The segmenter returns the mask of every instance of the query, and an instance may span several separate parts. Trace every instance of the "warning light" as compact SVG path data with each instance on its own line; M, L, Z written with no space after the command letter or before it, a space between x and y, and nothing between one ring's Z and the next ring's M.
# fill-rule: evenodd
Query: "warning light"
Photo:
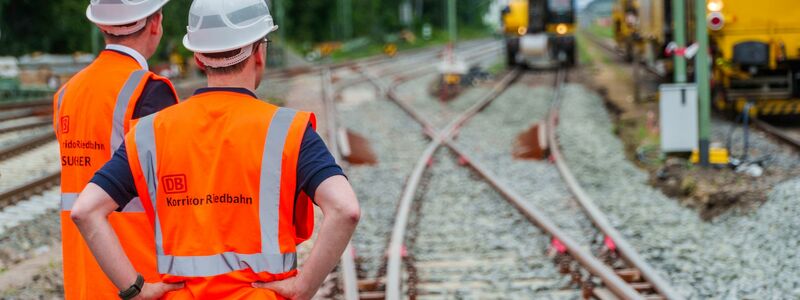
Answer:
M723 1L721 0L710 0L707 5L707 9L712 12L718 12L722 10L724 6Z
M713 12L709 14L707 18L708 24L709 29L716 31L720 30L723 28L724 24L724 18L721 12Z
M556 28L556 32L560 35L563 35L567 33L568 32L568 28L567 25L563 24L558 24Z

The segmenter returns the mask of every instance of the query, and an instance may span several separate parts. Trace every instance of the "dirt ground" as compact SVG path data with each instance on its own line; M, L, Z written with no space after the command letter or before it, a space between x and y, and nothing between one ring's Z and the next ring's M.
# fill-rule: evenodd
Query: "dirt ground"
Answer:
M691 164L687 156L661 156L659 149L657 89L660 80L655 74L639 70L638 81L634 81L632 67L615 54L584 37L583 39L582 64L577 73L579 80L597 91L603 96L616 124L615 132L624 142L627 156L641 168L650 172L650 183L663 191L665 195L678 199L683 206L695 209L702 219L709 220L731 211L746 213L759 207L767 198L767 193L778 183L794 175L783 171L767 169L759 178L736 172L729 167L704 168ZM640 94L637 100L633 95L637 88ZM719 137L712 137L712 142L723 140Z

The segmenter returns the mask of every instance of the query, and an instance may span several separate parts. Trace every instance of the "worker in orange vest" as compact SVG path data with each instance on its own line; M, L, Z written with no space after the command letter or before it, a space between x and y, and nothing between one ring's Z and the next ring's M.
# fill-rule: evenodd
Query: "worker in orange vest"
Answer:
M149 72L146 58L153 55L162 37L161 10L168 0L115 1L109 0L92 0L86 11L87 18L98 26L105 38L106 47L98 56L96 60L76 75L57 91L54 97L54 129L59 142L62 168L61 179L61 214L65 299L110 299L117 296L118 288L104 275L69 216L80 192L121 144L129 128L131 120L146 116L177 103L177 96L170 81ZM150 223L139 199L128 199L130 203L110 215L111 225L118 236L126 253L134 263L137 270L150 282L159 282L151 230L146 230ZM109 191L116 195L120 193Z
M315 118L312 113L274 106L258 99L254 93L260 83L266 63L267 36L276 29L265 0L195 0L190 10L188 32L183 42L208 74L208 85L180 104L139 120L113 158L98 172L110 174L130 192L140 197L152 225L158 269L163 283L142 283L142 278L126 256L107 220L108 214L126 204L126 197L114 198L102 185L92 181L83 191L71 215L104 271L120 290L123 299L281 299L308 299L314 295L343 252L358 222L360 209L352 188L315 130ZM314 225L313 203L320 207L324 216L317 239L301 271L297 270L297 245L310 238Z

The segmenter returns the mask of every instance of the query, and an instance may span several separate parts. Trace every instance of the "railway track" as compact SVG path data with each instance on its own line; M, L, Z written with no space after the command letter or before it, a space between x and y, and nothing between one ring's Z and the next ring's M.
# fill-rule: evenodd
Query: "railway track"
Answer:
M481 162L477 161L453 142L453 137L463 124L485 107L505 89L511 80L505 79L489 94L441 131L436 130L434 126L412 108L399 99L394 90L381 86L374 76L368 76L379 89L388 91L389 98L419 123L429 137L433 140L416 163L414 170L408 180L397 213L397 217L388 249L388 256L385 292L377 296L392 299L399 299L402 291L401 285L402 255L406 250L404 246L406 229L418 190L420 184L432 158L439 147L446 146L458 155L461 162L470 166L484 178L528 219L566 246L566 251L591 273L601 279L607 289L596 289L595 296L614 294L626 299L680 299L664 281L633 252L627 251L629 246L613 229L605 228L604 217L590 214L590 217L609 238L615 242L619 239L625 250L620 251L618 246L614 250L619 251L626 262L621 265L625 267L614 270L589 253L568 237L564 237L563 232L534 208L529 205L505 183L496 178ZM587 198L579 187L572 189L579 198ZM551 123L557 119L556 105L549 117ZM571 177L567 170L562 172L567 180ZM591 202L583 201L582 205L591 207ZM559 162L560 157L557 153L554 157ZM411 295L415 295L415 291L410 291ZM418 286L413 281L411 286Z
M589 41L603 50L617 58L620 59L620 62L624 62L624 58L625 54L609 41L589 33L586 33L582 35ZM632 62L627 63L635 67L643 67L644 70L662 80L666 78L664 71L659 70L651 65L644 62L639 62L637 65Z
M340 98L342 91L349 87L369 81L366 77L346 79L341 81L334 87L331 68L321 71L323 86L323 97L325 113L330 117L325 118L327 122L326 127L326 134L328 138L328 144L337 160L346 168L346 162L342 157L342 152L349 153L350 149L345 146L348 141L340 141L346 134L345 129L339 125L335 99ZM397 59L367 64L359 63L352 68L357 71L369 69L377 72L383 76L397 75L431 68L429 61L439 58L441 49L435 49L431 51L420 52ZM376 296L376 293L359 293L359 283L356 275L355 250L349 244L341 259L337 277L342 277L339 290L343 293L344 299L370 298ZM462 47L468 49L461 54L471 57L481 56L494 51L499 51L499 46L488 43L488 45L473 47L469 45Z
M40 100L25 102L0 104L0 150L0 209L10 207L21 201L48 190L59 183L60 173L57 154L58 148L52 128L51 110L49 101ZM0 219L0 229L4 226Z
M405 286L407 295L424 296L425 291L454 288L413 277L403 285L403 244L412 245L424 240L425 235L405 236L410 219L417 223L413 230L421 230L419 217L414 216L414 212L418 212L425 194L419 190L420 184L433 188L448 188L453 182L440 182L432 178L424 178L425 174L431 172L431 161L440 148L447 147L455 154L459 163L470 167L483 179L473 185L483 184L495 188L494 192L479 189L474 192L474 197L482 197L492 194L499 194L518 210L517 214L525 217L567 247L566 252L591 273L598 277L613 294L626 299L641 299L638 289L653 289L662 295L651 299L679 299L679 297L668 297L670 289L658 286L653 276L643 275L648 272L645 265L616 272L568 237L542 214L528 204L501 179L496 178L487 167L456 144L453 140L464 124L486 107L506 89L520 75L516 71L506 74L490 92L441 130L426 120L409 105L401 100L395 89L387 87L365 69L382 65L379 63L358 65L358 69L364 73L366 80L374 84L402 109L420 124L425 134L432 140L415 166L413 174L408 181L398 211L405 218L396 220L388 249L385 291L371 294L359 291L359 283L356 274L353 250L349 247L343 256L340 271L345 299L385 297L389 299L399 299ZM41 192L49 193L51 187L57 184L58 173L44 172L7 186L0 184L0 207L26 203L20 200ZM421 55L408 60L418 60L417 64L404 64L400 66L386 66L381 72L382 76L398 76L397 83L415 78L432 70L431 65L423 61L436 55ZM25 168L17 167L16 160L28 159L37 151L48 151L58 153L45 141L45 146L30 146L35 150L10 155L0 163L4 170L25 173ZM335 94L330 69L322 69L324 100L326 104L326 115L338 116L334 102ZM413 256L406 258L406 268L413 276L417 271L426 272L454 263L446 257L430 260L427 265L416 263ZM326 133L337 158L342 156L338 153L342 146L338 142L341 130L336 117L329 118ZM534 285L542 283L553 286L552 282L542 278L512 280L515 285ZM506 264L531 257L499 254L495 259ZM638 277L646 278L650 283L626 283L622 277ZM480 57L499 48L486 47L479 51L475 51L471 57ZM632 265L636 265L635 255L622 255ZM476 259L471 267L486 265L489 261ZM555 108L549 119L553 124L557 119L557 111ZM501 234L504 227L500 226L489 233ZM452 159L450 169L459 169ZM473 280L472 284L481 285L483 280ZM463 181L474 180L465 173ZM475 187L468 183L463 189ZM0 147L0 158L4 153ZM5 217L0 213L0 221ZM365 81L352 81L356 84ZM38 138L46 139L44 134Z
M796 149L800 150L800 129L796 128L791 129L789 128L781 128L766 122L760 119L754 119L753 122L756 127L760 130L774 137L784 143Z
M0 208L4 208L13 205L17 202L37 194L49 188L58 184L60 180L60 164L58 160L58 143L47 138L48 141L41 142L43 145L30 147L30 149L24 149L18 145L13 147L9 152L17 152L17 154L0 161L0 197Z
M34 116L48 116L52 115L52 108L48 105L42 105L40 106L31 107L25 108L19 108L4 110L0 110L0 122L4 122Z

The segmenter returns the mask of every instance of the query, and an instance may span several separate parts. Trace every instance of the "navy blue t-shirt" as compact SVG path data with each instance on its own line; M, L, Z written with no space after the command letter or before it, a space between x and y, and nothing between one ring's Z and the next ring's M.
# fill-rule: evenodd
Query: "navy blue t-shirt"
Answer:
M301 144L297 168L297 193L303 190L312 200L318 186L328 178L339 175L344 176L343 170L336 164L335 160L322 139L309 124L306 130ZM95 183L111 196L119 206L118 211L123 208L134 198L138 196L129 164L125 144L123 143L110 160L96 173L90 182ZM221 90L239 92L255 97L250 90L234 88L205 88L199 90L194 94Z
M147 116L164 109L179 102L172 89L165 81L148 79L139 98L136 103L132 117L136 119ZM124 52L107 49L103 51L110 51L129 57L133 60L136 60L131 56Z

